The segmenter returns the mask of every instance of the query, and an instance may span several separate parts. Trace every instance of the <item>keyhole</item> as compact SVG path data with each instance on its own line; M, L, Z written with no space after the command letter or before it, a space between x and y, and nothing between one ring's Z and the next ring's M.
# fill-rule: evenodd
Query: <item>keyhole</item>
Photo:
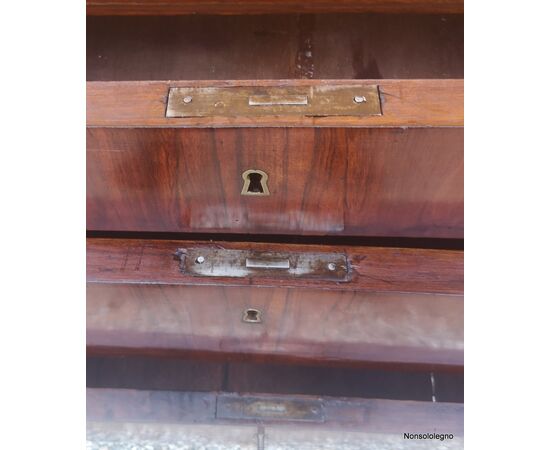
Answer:
M243 321L249 323L261 323L261 313L259 310L250 308L244 311L243 317Z
M262 176L261 174L257 173L250 173L248 176L249 181L250 181L247 192L256 193L263 193L263 189L261 184Z
M243 172L242 177L244 181L243 188L241 192L242 195L270 195L269 190L267 185L268 175L264 171L255 169L250 169Z

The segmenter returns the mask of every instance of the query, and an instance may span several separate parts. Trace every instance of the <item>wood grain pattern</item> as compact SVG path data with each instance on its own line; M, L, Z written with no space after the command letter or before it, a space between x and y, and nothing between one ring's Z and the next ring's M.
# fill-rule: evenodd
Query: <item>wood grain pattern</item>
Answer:
M204 393L161 391L140 391L121 389L87 389L87 438L89 445L105 446L123 443L138 448L145 442L150 445L178 448L202 448L206 446L216 446L255 450L259 448L270 449L334 449L334 443L338 442L338 448L343 450L363 448L366 442L369 449L403 448L403 432L452 434L454 438L445 440L445 448L460 449L464 444L463 405L457 404L369 399L354 399L284 395L263 395L255 396L224 393ZM219 406L231 401L242 402L252 398L258 406L277 407L284 412L278 420L264 418L260 420L244 419L235 414L229 418L220 415ZM314 404L318 406L322 420L314 422L291 420L293 404ZM434 448L434 440L415 441L414 449Z
M159 354L181 356L204 352L220 355L245 355L250 359L266 360L272 357L330 362L365 362L424 365L463 366L463 297L438 294L368 293L348 291L327 291L318 289L164 285L87 283L87 344L90 355L114 348L120 354ZM246 323L241 320L246 308L254 308L262 312L262 323Z
M287 244L192 241L87 238L87 280L91 283L113 283L169 285L186 285L250 286L271 287L309 287L333 291L413 293L424 293L458 295L463 295L463 251L388 248L312 245L291 245ZM299 279L285 279L269 278L255 279L195 277L181 272L180 263L174 255L179 248L210 247L231 249L284 252L320 252L345 253L352 268L351 280L346 283L340 283Z
M177 241L140 241L101 239L89 239L87 247L87 344L89 354L190 356L210 359L272 361L342 364L413 364L417 366L461 366L463 362L462 348L463 344L462 252L436 250L340 247L239 243L208 243ZM343 284L300 280L280 282L276 279L201 278L182 274L173 255L176 249L201 245L213 245L231 248L283 251L346 251L353 268L352 282ZM241 318L246 307L262 311L263 322L259 324L244 323Z
M329 14L323 15L203 16L199 15L168 17L89 17L87 21L87 81L172 80L197 80L328 79L463 79L463 44L464 24L462 15L358 14Z
M242 116L231 118L226 117L166 118L165 114L169 87L212 86L302 86L337 84L348 84L348 80L313 80L183 81L161 82L156 81L124 82L87 82L87 127L94 127L275 127L336 127L460 127L464 126L463 99L464 80L360 80L353 83L369 85L379 85L383 111L383 116L357 117L304 117L294 116L254 117Z
M138 128L88 128L87 133L87 226L88 230L135 231L261 233L463 238L463 130L459 128L347 128L238 128L216 129ZM268 187L271 195L259 197L242 196L242 173L249 169L261 169L269 175Z
M225 0L96 0L86 0L87 15L161 15L190 14L245 14L294 13L360 12L425 13L462 13L464 9L464 0L335 0L310 0L306 1L288 0L243 0L237 1Z

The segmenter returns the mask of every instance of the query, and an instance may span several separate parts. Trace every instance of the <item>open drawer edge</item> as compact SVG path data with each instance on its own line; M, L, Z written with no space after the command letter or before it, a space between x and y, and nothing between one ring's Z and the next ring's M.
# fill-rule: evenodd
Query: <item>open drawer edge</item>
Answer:
M310 287L337 291L442 294L462 297L463 293L463 251L445 250L351 246L288 244L275 243L192 241L170 240L87 238L87 282L92 283L115 283L169 285L207 285L305 288Z
M456 127L463 127L463 97L464 83L462 79L402 80L382 80L324 80L198 81L100 81L87 83L87 127L208 127L212 128L235 127ZM193 97L185 92L206 92L247 92L246 98L250 101L241 108L218 108L221 113L216 113L215 103L203 105L197 114L181 112L193 108ZM337 105L338 113L324 115L322 106L310 106L299 105L298 98L303 102L304 93L325 91L329 88L336 92L340 89L347 95L349 89L357 89L358 94ZM294 105L277 105L270 107L262 103L269 99L281 99L280 95L275 96L265 95L274 90L293 93ZM353 101L356 96L362 101Z

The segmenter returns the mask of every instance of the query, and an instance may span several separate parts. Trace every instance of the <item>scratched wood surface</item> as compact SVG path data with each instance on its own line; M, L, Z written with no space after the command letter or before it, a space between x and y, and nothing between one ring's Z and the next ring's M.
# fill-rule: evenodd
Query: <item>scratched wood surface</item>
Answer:
M464 0L310 0L306 1L288 0L242 0L238 1L228 0L217 0L211 1L195 0L86 0L87 15L166 15L189 14L267 14L290 13L369 12L402 13L464 13Z
M199 15L172 17L89 17L87 21L87 80L94 81L165 80L299 79L304 78L327 79L440 79L463 78L463 42L464 28L463 15L357 14L330 14L324 15L203 16Z
M463 130L459 128L347 128L236 128L214 129L138 128L87 128L87 229L119 231L267 233L458 238L463 238ZM242 173L250 169L259 169L267 173L270 196L241 196L243 185Z
M463 251L365 247L360 246L294 245L285 244L194 241L88 238L87 243L87 281L96 283L140 283L170 285L200 285L282 287L313 287L326 290L364 292L426 293L463 295ZM196 277L182 272L179 259L174 257L177 250L194 247L283 252L342 253L346 255L352 269L349 282L343 283L302 279L263 278L259 279L222 277Z
M407 441L403 439L403 432L453 435L443 442L444 448L459 449L464 446L463 405L459 404L298 396L247 395L164 391L144 391L108 389L87 389L87 449L119 449L143 448L147 445L156 448L226 448L262 450L315 448L320 450L327 449L357 450L367 448L372 450L393 449L423 449L434 448L434 440ZM253 401L252 415L243 419L240 405L246 405ZM297 420L298 415L314 410L312 418Z

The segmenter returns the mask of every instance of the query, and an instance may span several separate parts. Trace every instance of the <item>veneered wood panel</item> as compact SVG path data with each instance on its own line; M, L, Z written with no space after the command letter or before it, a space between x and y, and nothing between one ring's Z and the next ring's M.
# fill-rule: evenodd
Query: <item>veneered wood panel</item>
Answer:
M379 362L424 365L463 365L463 301L461 296L429 294L369 294L345 291L328 291L317 289L204 286L174 286L164 285L87 283L87 346L92 349L97 348L125 349L132 353L157 351L167 353L202 352L236 354L251 356L274 356L322 361ZM262 311L262 323L246 323L241 320L247 307Z
M379 86L383 115L363 117L307 117L293 116L255 117L247 116L223 117L165 118L168 94L170 87L247 86L307 86L349 84L349 80L320 80L204 81L181 81L161 82L157 81L123 82L87 82L87 126L92 127L296 127L304 126L329 127L462 127L464 123L464 80L448 80L360 80L352 83Z
M459 128L347 128L230 128L226 129L106 128L88 128L87 133L87 229L93 230L183 232L211 232L304 234L463 238L463 130ZM269 175L270 196L242 196L242 173L249 169L261 169Z
M89 238L87 242L87 281L93 283L113 283L171 285L204 285L278 287L307 287L337 291L403 293L463 294L463 252L454 250L439 250L365 247L359 246L295 245L268 243L249 243L229 242ZM343 253L347 256L351 269L350 282L343 283L295 278L265 278L196 277L182 272L179 259L174 257L177 249L208 247L243 250L254 250L260 252Z
M226 0L116 0L86 0L87 15L164 15L187 14L247 14L292 13L364 12L419 13L462 13L464 9L464 0L310 0L306 1L290 0L242 0L238 1Z

